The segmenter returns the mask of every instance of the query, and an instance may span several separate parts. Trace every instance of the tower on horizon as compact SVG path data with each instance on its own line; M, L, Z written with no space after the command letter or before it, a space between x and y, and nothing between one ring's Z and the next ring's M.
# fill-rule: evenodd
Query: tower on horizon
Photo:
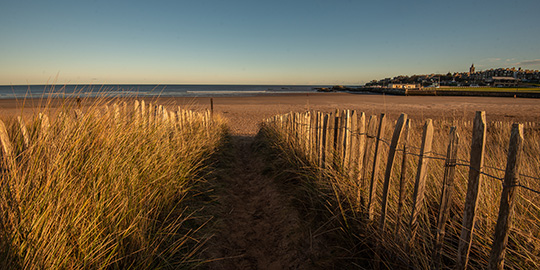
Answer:
M474 63L473 63L470 68L469 70L469 74L474 74L475 72L475 70Z

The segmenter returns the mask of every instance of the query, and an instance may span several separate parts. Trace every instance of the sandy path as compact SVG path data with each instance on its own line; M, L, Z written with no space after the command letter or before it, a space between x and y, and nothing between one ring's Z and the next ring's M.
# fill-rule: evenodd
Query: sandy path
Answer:
M300 228L298 213L291 205L290 199L273 179L263 174L264 166L262 157L253 152L251 145L254 137L243 137L237 136L233 138L234 158L230 167L219 179L221 187L217 189L221 209L217 217L218 232L210 241L207 246L206 257L216 260L204 266L210 269L311 269L308 259L304 251L309 241Z

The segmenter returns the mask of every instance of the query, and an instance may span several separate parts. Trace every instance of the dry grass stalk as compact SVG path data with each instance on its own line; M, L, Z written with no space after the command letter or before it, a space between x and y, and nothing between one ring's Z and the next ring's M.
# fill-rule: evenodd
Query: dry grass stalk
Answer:
M15 160L7 173L2 173L0 185L0 242L1 268L44 269L172 268L196 264L194 255L204 241L204 236L198 232L208 219L197 213L200 206L193 197L204 181L201 177L208 159L218 146L223 134L222 121L216 116L205 125L200 113L194 113L180 124L167 121L153 120L154 125L147 124L152 114L147 113L148 106L143 101L132 107L113 105L113 113L109 112L104 100L99 100L82 113L74 113L74 107L67 105L49 121L46 113L41 113L29 122L27 136L16 121L7 119L6 128L9 142L16 146L29 137L28 146L13 149ZM105 113L100 112L105 106Z
M358 243L364 243L369 246L374 244L374 236L381 239L381 261L385 267L398 268L405 262L424 269L433 267L433 253L437 239L438 218L444 181L446 156L448 148L448 137L451 127L455 126L455 132L460 134L460 147L456 150L453 195L447 198L444 206L447 212L444 240L439 248L441 268L457 266L458 249L469 176L473 167L482 172L483 182L479 187L476 204L474 234L470 234L471 242L467 269L482 269L487 265L494 237L498 211L502 190L501 180L504 175L512 122L483 122L486 132L481 138L485 146L483 164L471 164L472 121L433 119L433 140L431 153L426 156L430 161L427 165L424 198L421 208L417 215L416 237L409 244L401 237L389 233L397 230L398 208L402 201L402 211L409 214L413 212L414 181L409 169L403 176L403 188L390 184L389 191L386 233L382 235L363 218L370 215L366 208L358 207L361 194L369 194L369 184L360 184L341 168L321 165L317 160L321 154L316 155L313 162L296 143L302 141L287 129L291 126L279 124L280 119L289 119L285 116L274 118L263 126L262 131L277 149L281 149L282 157L292 164L306 184L306 192L316 193L321 199L320 205L325 205L324 210L345 220L336 230L344 231L347 236L342 242L349 242L356 237L357 243L344 247L354 254L354 250L364 246ZM531 269L540 267L540 194L534 191L540 191L540 134L540 124L530 123L524 130L523 154L520 171L520 183L533 191L520 187L515 202L514 225L509 235L505 263L506 267L514 269ZM410 155L420 156L422 125L411 125L408 147ZM405 165L395 169L390 178L401 178L403 168L418 168L418 158L403 159L403 155L396 155L397 162ZM365 179L381 179L385 174L381 171L374 175L372 168L364 167L360 174ZM374 148L366 146L366 154L363 161L373 163ZM384 143L378 150L380 156L387 157L389 149ZM381 210L378 204L374 204L372 217L380 217ZM407 236L413 232L411 226L402 226L400 230ZM386 141L391 135L392 129L379 135ZM373 191L375 201L381 197L381 191ZM326 150L331 143L317 149ZM331 120L328 127L333 130ZM322 157L334 152L328 151Z

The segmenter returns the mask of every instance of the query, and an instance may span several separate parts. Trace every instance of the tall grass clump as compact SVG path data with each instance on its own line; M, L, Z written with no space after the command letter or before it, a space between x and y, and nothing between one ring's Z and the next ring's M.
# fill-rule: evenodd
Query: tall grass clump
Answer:
M321 168L318 161L319 153L307 144L305 133L289 129L274 118L263 125L261 132L282 160L289 164L304 188L303 200L306 205L320 212L326 212L326 230L340 239L338 245L346 261L367 261L372 268L376 265L390 269L434 269L438 266L433 255L445 163L444 158L447 148L450 128L456 125L460 138L453 196L439 267L446 269L455 267L462 224L465 198L468 180L472 123L460 120L433 120L434 138L427 173L425 199L418 220L414 237L409 223L413 207L413 194L419 158L423 127L424 123L413 118L408 146L410 152L405 161L403 205L399 205L399 180L401 176L403 152L397 152L391 177L385 229L381 232L380 225L382 188L389 148L388 143L392 137L394 126L389 120L387 130L381 137L385 142L380 149L381 160L380 171L374 178L378 183L374 198L374 217L370 220L366 209L373 169L374 147L365 156L367 160L365 169L354 164L348 168L338 161ZM487 267L496 224L503 185L501 180L504 176L511 126L511 122L488 122L483 175L479 193L475 225L468 269L483 269ZM519 186L515 207L515 213L504 264L509 269L535 269L540 267L540 194ZM540 191L540 130L535 123L526 125L524 135L524 154L520 166L520 184L533 190ZM401 144L397 149L404 149Z
M63 105L56 111L48 110L24 119L4 119L13 148L13 154L3 151L3 168L0 186L0 252L2 268L47 269L105 269L176 268L196 264L195 254L205 240L200 229L210 218L198 212L202 206L197 199L201 192L208 160L216 150L223 136L223 121L206 113L181 110L167 110L163 107L136 101L134 105L97 99L92 105L81 110L74 104Z

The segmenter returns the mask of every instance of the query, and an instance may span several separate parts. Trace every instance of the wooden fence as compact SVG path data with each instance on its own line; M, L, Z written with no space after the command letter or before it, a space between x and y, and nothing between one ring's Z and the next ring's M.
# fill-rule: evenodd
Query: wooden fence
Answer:
M177 107L176 110L168 110L163 106L136 100L130 108L126 102L104 105L102 109L91 109L90 113L86 114L80 109L70 109L71 115L65 112L60 112L57 117L57 121L70 125L76 122L84 123L86 117L97 117L100 121L107 122L112 122L115 126L128 125L140 126L150 129L158 129L164 132L175 129L192 130L203 128L208 136L209 129L214 125L213 117L211 111L199 111L187 110ZM13 142L19 140L23 142L23 150L29 147L33 140L38 139L42 139L53 134L52 126L48 116L43 113L39 113L32 123L37 126L34 136L32 138L25 122L21 116L17 117L17 129L20 129L14 134L23 138L10 138L7 127L4 122L0 120L0 142L2 146L1 152L5 170L14 172L13 168L16 166L16 154L13 146Z
M460 137L455 126L450 129L446 155L432 152L432 145L434 130L432 120L428 119L423 126L421 145L417 155L410 151L410 121L406 114L402 114L396 122L391 140L387 141L382 137L389 124L386 115L372 116L366 121L366 115L362 112L347 110L332 113L315 112L293 113L275 116L265 121L264 128L269 128L279 136L285 144L292 145L302 153L308 161L323 170L328 169L341 170L356 181L361 182L358 186L367 191L367 202L363 203L358 199L367 220L374 222L376 203L380 201L380 210L378 224L379 236L386 232L389 189L394 172L396 156L401 155L398 198L395 229L398 233L404 220L403 206L405 201L404 176L411 170L405 162L411 154L418 157L411 210L407 223L409 229L408 242L414 241L417 233L418 218L423 212L425 203L426 181L428 174L428 163L433 159L444 159L444 176L436 225L432 255L432 268L441 269L441 256L445 243L446 225L449 219L454 189L455 170L457 165L469 167L469 171L467 188L455 269L466 269L469 261L469 255L474 232L479 189L482 178L492 176L485 173L484 160L486 137L486 125L485 112L477 112L472 127L472 137L469 164L458 164L457 153L460 141ZM519 168L522 157L524 124L512 124L511 134L498 217L489 260L489 269L502 269L514 212L514 202L521 186L519 182ZM378 175L386 164L382 184L382 198L376 198L379 182ZM388 145L387 156L380 155L384 144ZM500 121L493 124L503 126ZM525 126L536 126L533 122ZM465 126L472 125L466 122Z

